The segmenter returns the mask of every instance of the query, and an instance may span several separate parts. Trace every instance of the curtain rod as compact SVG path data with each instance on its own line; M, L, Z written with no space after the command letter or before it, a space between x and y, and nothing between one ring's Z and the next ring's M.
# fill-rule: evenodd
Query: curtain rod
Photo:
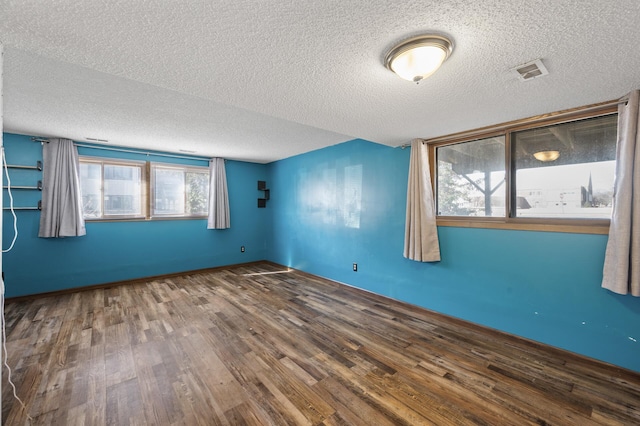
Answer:
M150 155L173 158L204 161L209 161L211 157L199 156L188 156L176 154L154 153L148 151L129 149L122 148L108 147L97 145L86 144L74 142L75 147L82 147L86 148L104 150L140 154L150 156ZM49 143L48 139L32 137L31 140L35 142Z
M78 143L74 143L75 146L80 147L103 150L121 152L139 154L150 156L150 155L157 156L192 160L209 161L211 157L188 156L173 154L155 153L147 151L120 148L106 147L86 144Z

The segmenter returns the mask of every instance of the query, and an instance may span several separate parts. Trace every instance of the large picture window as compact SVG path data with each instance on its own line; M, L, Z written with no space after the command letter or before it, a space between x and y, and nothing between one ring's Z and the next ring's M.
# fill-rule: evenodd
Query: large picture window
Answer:
M549 118L487 128L485 132L468 132L474 136L466 137L457 136L428 141L431 154L439 225L558 230L559 231L605 233L611 216L617 133L617 115L612 107L604 107L591 112L564 116L551 114Z

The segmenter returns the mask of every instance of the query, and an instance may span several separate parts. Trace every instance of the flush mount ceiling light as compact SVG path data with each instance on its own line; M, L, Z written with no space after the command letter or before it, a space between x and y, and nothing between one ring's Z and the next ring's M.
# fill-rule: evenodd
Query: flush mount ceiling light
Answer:
M451 41L445 37L433 35L424 35L409 39L392 48L385 58L385 66L403 79L417 83L433 74L451 54L453 49L453 45Z
M558 159L560 155L560 152L556 150L550 150L546 151L540 151L533 154L534 157L538 160L543 162L547 162L554 161Z

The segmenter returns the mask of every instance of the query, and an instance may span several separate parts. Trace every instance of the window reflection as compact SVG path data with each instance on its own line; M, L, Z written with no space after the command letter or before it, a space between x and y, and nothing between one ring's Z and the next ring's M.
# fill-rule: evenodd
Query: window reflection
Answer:
M512 136L515 182L516 205L514 210L517 217L564 218L609 218L612 210L613 182L615 163L615 152L617 129L617 116L612 115L518 132L514 132ZM535 155L540 152L557 152L557 158L542 161Z
M323 163L311 170L303 169L299 171L297 182L297 195L302 211L302 217L315 223L352 228L360 228L362 193L362 165L346 165L337 167L333 164Z

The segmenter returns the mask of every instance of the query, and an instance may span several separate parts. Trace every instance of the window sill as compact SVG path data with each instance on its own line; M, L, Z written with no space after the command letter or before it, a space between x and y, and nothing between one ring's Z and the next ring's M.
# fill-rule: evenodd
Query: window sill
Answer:
M450 218L442 219L438 218L436 221L437 226L450 227L479 228L529 231L548 232L575 233L589 234L608 235L609 231L609 220L591 220L583 222L579 220L571 220L570 223L548 223L533 221L512 220L506 221L502 219L488 219Z
M161 221L184 220L207 220L207 216L198 216L178 217L175 216L171 217L158 217L146 218L142 217L132 218L111 218L89 219L85 218L85 222L88 223L116 222L144 222Z

